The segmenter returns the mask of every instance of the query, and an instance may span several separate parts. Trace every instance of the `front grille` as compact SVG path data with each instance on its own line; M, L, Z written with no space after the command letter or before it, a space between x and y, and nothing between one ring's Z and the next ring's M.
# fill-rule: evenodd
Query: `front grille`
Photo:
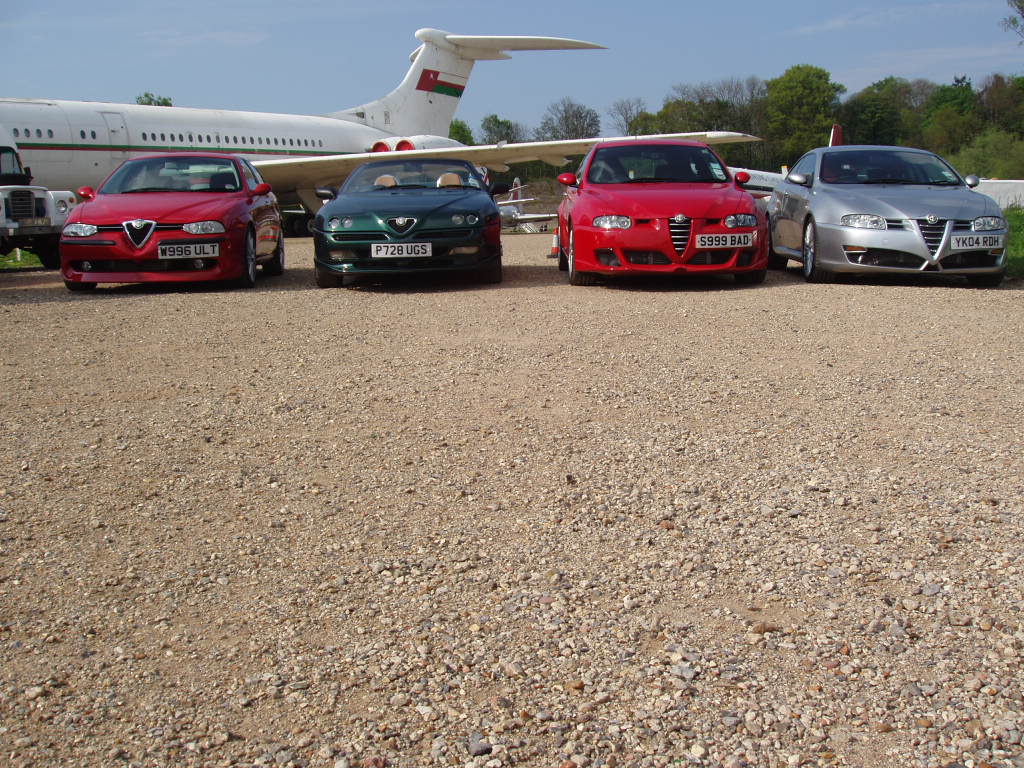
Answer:
M623 252L626 259L630 264L653 265L667 265L672 262L666 255L658 251L630 251L628 250Z
M920 218L917 222L919 226L927 247L932 254L936 253L945 234L946 220L939 220L934 224Z
M181 230L183 224L157 224L155 227L155 231L170 231ZM103 232L124 232L124 228L123 225L103 225L97 226L97 230Z
M924 265L925 260L916 255L900 251L885 249L869 249L864 252L850 252L846 253L847 260L853 264L882 267L913 269L919 269Z
M335 233L331 235L331 239L335 242L376 242L389 240L387 236L384 232L356 232L354 233Z
M997 266L1000 256L993 255L987 251L979 250L954 253L942 259L940 263L943 269L980 268L988 268Z
M899 219L885 219L886 223L887 229L892 230L899 230L906 229L906 221Z
M719 265L727 263L733 256L732 250L715 250L713 251L702 251L695 253L688 263L692 265Z
M196 260L190 259L152 259L136 260L132 259L100 260L87 259L90 266L89 272L123 273L130 272L177 272L200 271L210 269L216 266L218 260L210 258ZM72 266L75 270L82 271L82 261L72 262Z
M15 220L36 217L35 204L35 200L31 191L25 190L13 190L10 194L10 217Z
M692 219L687 218L680 222L671 219L668 220L668 225L674 249L679 254L684 253L688 245L692 227Z
M438 229L430 230L426 229L418 231L412 235L413 239L427 238L434 239L469 239L472 235L474 230L467 228L460 229Z

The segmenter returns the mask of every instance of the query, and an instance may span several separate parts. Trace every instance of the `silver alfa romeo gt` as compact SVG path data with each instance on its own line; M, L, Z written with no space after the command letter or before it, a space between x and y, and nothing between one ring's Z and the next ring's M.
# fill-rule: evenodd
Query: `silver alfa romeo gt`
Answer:
M801 262L804 276L810 282L825 282L835 273L936 273L964 276L973 286L996 287L1002 282L1006 268L1007 223L996 201L971 189L978 184L977 176L962 177L941 158L925 150L888 146L852 146L819 147L804 155L774 190L768 205L771 243L770 266L783 269L790 258Z

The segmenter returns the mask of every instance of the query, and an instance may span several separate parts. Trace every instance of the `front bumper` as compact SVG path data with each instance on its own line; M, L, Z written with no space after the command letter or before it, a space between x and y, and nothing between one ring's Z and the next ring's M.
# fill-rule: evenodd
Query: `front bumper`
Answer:
M627 230L607 230L584 225L575 225L573 230L576 270L610 275L623 274L687 274L732 273L764 270L767 266L767 239L763 228L728 229L717 220L692 219L683 224L666 219L638 220ZM738 248L697 249L698 234L732 235L745 233L753 234L752 245Z
M346 275L371 274L381 275L388 274L470 271L493 264L501 256L500 229L492 232L482 227L466 228L448 231L436 231L429 236L413 233L403 240L385 239L376 233L335 232L329 233L314 229L314 260L317 268ZM371 254L372 244L385 242L403 242L430 243L432 256L427 257L390 258L374 258Z
M816 226L818 238L817 261L831 272L856 273L906 273L937 272L956 275L991 274L1002 272L1006 265L1007 230L973 233L969 228L969 223L950 220L932 225L910 219L889 221L889 229L873 230L817 222ZM1001 245L997 247L980 247L969 250L953 251L953 238L962 235L974 235L999 238Z
M234 238L224 234L205 236L190 235L179 230L157 231L143 248L139 249L130 244L123 233L102 230L95 235L85 238L64 238L60 240L61 272L64 279L70 282L97 283L182 282L197 282L233 279L241 275L244 261L244 238ZM159 244L219 244L218 257L170 259L159 259Z

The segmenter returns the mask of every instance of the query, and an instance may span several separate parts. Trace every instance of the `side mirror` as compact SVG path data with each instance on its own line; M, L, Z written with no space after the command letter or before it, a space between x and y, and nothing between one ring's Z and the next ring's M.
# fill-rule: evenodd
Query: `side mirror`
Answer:
M965 181L968 187L973 188L977 187L980 183L980 180L978 176L972 174L965 177Z
M562 173L557 178L558 182L566 186L578 186L578 180L574 173Z
M745 171L737 171L734 177L737 184L741 186L749 183L751 179L750 174Z
M271 187L268 183L264 182L259 184L251 191L254 196L261 196L269 194L271 191Z
M88 186L82 186L77 191L77 195L85 200L92 200L95 196L95 192L93 188Z
M792 172L786 178L786 180L791 183L802 186L810 186L810 180L807 175L800 173Z
M317 187L314 191L316 197L322 200L327 201L335 199L336 195L333 189L326 187Z
M494 183L490 188L490 192L491 196L508 194L510 192L511 188L509 184L502 182Z
M31 169L29 166L25 166L24 169L24 174L28 177L30 185L33 178L32 174Z

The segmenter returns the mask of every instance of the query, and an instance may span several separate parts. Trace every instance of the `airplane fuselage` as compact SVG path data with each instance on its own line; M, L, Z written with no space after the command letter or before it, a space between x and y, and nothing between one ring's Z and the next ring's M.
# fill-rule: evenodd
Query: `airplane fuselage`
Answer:
M369 126L332 117L93 102L0 98L0 121L15 137L24 164L31 167L36 184L56 189L76 189L82 186L96 186L125 159L149 153L192 151L220 151L240 154L256 160L367 152L376 141L393 138L391 134Z

